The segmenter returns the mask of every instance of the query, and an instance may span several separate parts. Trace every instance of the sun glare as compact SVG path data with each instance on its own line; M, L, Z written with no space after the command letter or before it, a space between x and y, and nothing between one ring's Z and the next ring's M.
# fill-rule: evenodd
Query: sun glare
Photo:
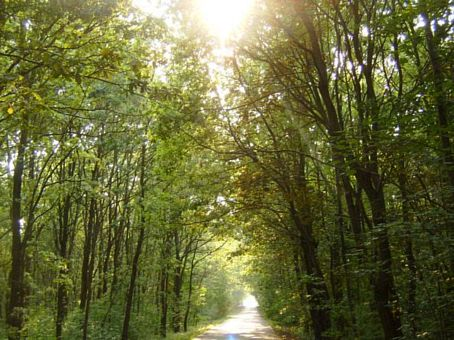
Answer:
M258 307L258 303L256 299L253 295L247 295L242 302L243 307L248 308L254 308Z
M237 30L251 10L254 0L192 0L198 16L201 20L210 34L217 37L223 42L225 41ZM146 14L162 15L163 9L162 1L156 0L132 0L132 5Z
M164 7L161 2L162 1L154 0L132 0L132 6L140 10L146 14L152 14L158 16L162 16L164 13Z
M242 23L251 9L253 0L197 0L197 9L211 34L218 37L223 41L227 39Z

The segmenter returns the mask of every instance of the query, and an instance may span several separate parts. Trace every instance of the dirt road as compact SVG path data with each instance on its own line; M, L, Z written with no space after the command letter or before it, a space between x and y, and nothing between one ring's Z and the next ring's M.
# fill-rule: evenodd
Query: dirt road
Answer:
M193 340L221 340L219 339L236 340L245 339L276 340L280 338L275 335L272 329L258 313L257 307L251 307L247 308L243 308L239 313L232 316L225 322L212 328L202 335Z

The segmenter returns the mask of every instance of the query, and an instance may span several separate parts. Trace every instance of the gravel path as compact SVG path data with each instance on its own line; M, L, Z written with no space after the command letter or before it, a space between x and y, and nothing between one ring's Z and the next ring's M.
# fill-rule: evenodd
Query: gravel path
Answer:
M221 324L212 328L208 331L193 340L221 340L219 339L236 340L245 339L276 340L280 338L275 335L272 329L260 315L256 307L251 307L249 308L243 308L243 310L237 314L230 317L228 320Z

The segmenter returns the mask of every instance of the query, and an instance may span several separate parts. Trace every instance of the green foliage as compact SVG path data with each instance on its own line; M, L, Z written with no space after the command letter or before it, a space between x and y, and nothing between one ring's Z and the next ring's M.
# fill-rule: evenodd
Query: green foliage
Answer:
M130 1L67 0L63 1L0 1L0 194L4 199L0 202L0 337L14 336L10 318L24 318L17 332L31 339L51 339L60 324L63 339L121 339L128 297L132 295L128 339L157 339L166 332L173 338L189 338L203 326L236 310L247 286L258 298L263 314L277 326L302 338L448 338L453 338L453 258L454 192L452 101L453 7L445 1L370 1L300 2L264 1L248 16L246 34L224 44L234 53L221 57L215 43L194 21L186 1L170 1L166 18L148 17L132 9ZM20 264L18 287L11 282L12 262ZM11 311L8 303L15 290L20 295ZM14 207L19 211L20 221L12 219Z
M55 322L54 315L50 314L49 311L44 308L39 308L29 311L29 315L27 316L27 320L26 327L23 329L22 334L27 337L33 339L38 339L43 340L47 339L51 339L54 337L48 331L54 329Z
M123 307L120 303L113 306L110 306L108 301L101 300L92 305L89 323L89 330L90 338L95 339L108 339L113 340L120 339L121 330L123 318ZM63 334L63 339L69 339L82 338L82 332L81 325L83 322L84 314L78 309L74 309L68 316ZM131 337L131 339L137 339L137 337ZM135 330L131 332L134 334Z

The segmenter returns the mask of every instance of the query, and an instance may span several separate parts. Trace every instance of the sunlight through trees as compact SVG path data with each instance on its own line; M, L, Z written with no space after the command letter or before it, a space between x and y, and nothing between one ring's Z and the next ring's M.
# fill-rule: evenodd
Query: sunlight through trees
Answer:
M354 0L320 1L126 0L0 0L0 209L0 339L192 339L233 313L251 321L241 325L246 332L274 337L261 318L256 309L282 334L300 339L449 339L454 337L454 214L453 97L454 7L450 1Z

